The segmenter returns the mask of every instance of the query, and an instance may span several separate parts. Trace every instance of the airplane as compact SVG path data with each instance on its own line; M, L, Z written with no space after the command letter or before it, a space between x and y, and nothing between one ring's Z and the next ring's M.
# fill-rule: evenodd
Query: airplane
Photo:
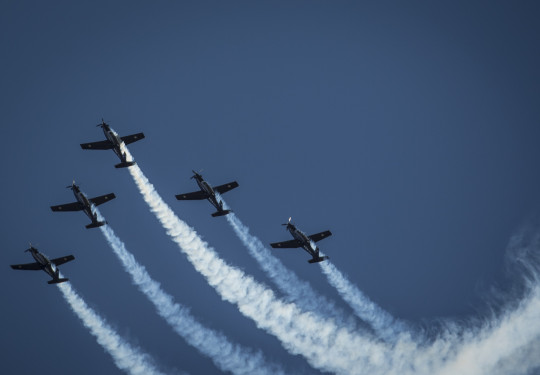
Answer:
M288 230L295 239L282 242L273 243L269 244L274 248L296 248L301 247L314 258L307 261L310 263L322 262L330 257L326 256L319 256L319 249L315 246L314 242L317 242L333 234L329 231L325 231L308 236L298 229L291 223L291 219L290 217L288 223L282 225L286 226L286 230Z
M77 202L53 206L51 206L52 211L56 212L65 211L78 211L83 210L87 216L91 219L92 223L85 226L87 229L92 228L96 228L105 225L107 221L98 221L97 214L96 212L92 212L92 205L98 206L117 197L112 193L88 199L85 194L81 192L79 186L78 187L73 180L73 184L65 188L71 188L76 198Z
M69 255L49 260L45 255L41 253L35 248L30 244L30 248L24 251L27 252L31 252L31 254L36 261L37 262L24 264L11 265L11 268L17 270L41 270L45 271L48 275L52 277L52 280L48 281L48 284L56 284L68 281L68 278L61 278L59 272L58 266L67 262L71 261L75 259L73 255Z
M210 186L203 178L201 174L193 171L194 175L190 178L194 178L201 190L194 192L183 194L175 195L177 200L199 200L206 199L218 210L210 215L214 217L223 216L228 214L232 211L223 209L223 202L217 200L216 193L222 194L239 186L239 184L235 181L215 187Z
M121 151L121 146L135 142L145 137L143 133L139 133L126 136L120 137L113 131L111 129L109 125L102 120L103 123L96 125L102 127L106 140L102 141L81 144L81 149L101 150L105 150L112 149L120 159L121 163L115 165L115 168L120 168L129 167L137 163L134 161L126 161L126 153Z

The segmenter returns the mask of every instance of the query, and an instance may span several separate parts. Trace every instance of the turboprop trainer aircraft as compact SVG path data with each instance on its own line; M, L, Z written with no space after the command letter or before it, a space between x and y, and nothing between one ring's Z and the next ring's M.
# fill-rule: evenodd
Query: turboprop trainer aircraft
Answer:
M88 217L92 220L91 224L86 225L86 229L93 228L97 228L107 223L104 221L98 221L96 212L92 212L92 204L96 206L105 203L117 197L112 193L88 199L85 194L81 192L79 187L75 184L75 180L71 185L65 188L71 188L78 202L76 202L54 206L51 206L52 211L58 212L59 211L78 211L83 210Z
M177 200L199 200L206 199L218 210L214 213L210 215L214 217L228 215L232 210L224 210L222 201L217 199L216 192L222 194L239 186L239 184L235 181L215 187L211 187L198 172L193 171L194 175L190 178L194 178L201 190L194 192L184 194L180 194L175 196Z
M307 261L310 263L314 263L323 261L330 258L327 256L319 256L319 249L315 246L314 242L317 242L333 234L329 231L326 231L311 235L308 236L298 229L291 223L291 219L290 217L288 223L282 225L286 226L286 230L288 230L294 238L293 240L285 241L284 242L270 243L271 247L276 248L297 248L301 247L314 258Z
M135 161L127 161L126 157L126 153L121 150L121 146L135 142L145 137L143 133L139 133L126 136L120 137L115 132L111 130L110 126L102 120L103 123L96 125L102 127L106 140L102 141L81 144L81 149L103 150L112 149L120 159L121 163L115 165L116 168L128 167L136 164Z
M31 254L36 261L37 262L24 264L11 265L12 268L16 270L42 270L52 277L52 280L48 281L48 284L55 284L64 282L69 280L66 278L60 278L58 266L67 262L71 261L75 259L73 255L70 255L50 260L43 254L36 249L31 244L29 249L25 250L25 252L31 252Z

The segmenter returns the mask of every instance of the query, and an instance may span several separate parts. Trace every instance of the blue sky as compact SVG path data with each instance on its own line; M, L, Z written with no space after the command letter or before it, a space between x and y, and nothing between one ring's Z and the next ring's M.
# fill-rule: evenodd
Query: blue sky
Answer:
M319 244L335 265L384 310L415 325L431 327L439 319L483 319L494 288L508 292L518 276L507 272L505 252L510 238L525 224L535 227L540 209L539 142L539 6L534 2L509 3L501 2L274 2L55 2L11 1L0 5L0 45L3 51L0 108L4 133L2 194L3 282L2 346L3 372L29 374L49 367L61 374L115 373L117 367L69 309L55 286L46 285L46 274L14 272L7 265L31 261L23 251L30 241L51 257L74 253L76 260L61 267L76 290L122 334L155 358L164 369L197 373L219 373L212 363L176 336L125 274L99 230L86 230L87 218L81 213L51 213L49 205L72 202L73 195L65 188L74 178L90 197L115 191L117 199L99 208L119 237L162 286L206 325L221 331L235 341L263 351L267 357L295 373L318 373L301 357L288 354L277 339L260 330L215 292L177 249L143 201L128 172L113 167L118 161L113 152L83 151L78 144L103 139L102 131L94 126L103 118L122 135L143 131L147 138L129 147L142 170L179 217L194 227L222 258L270 286L270 282L223 218L211 218L213 208L206 202L177 202L173 195L196 190L190 171L196 169L214 186L237 179L241 187L225 195L228 205L264 244L290 238L280 225L290 216L307 233L330 229L335 235ZM275 252L285 265L347 311L351 311L316 266L308 264L304 251Z

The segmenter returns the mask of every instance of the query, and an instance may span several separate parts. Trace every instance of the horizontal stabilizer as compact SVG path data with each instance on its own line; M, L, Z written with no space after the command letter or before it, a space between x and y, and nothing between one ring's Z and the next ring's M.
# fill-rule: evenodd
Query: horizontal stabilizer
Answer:
M221 210L223 211L218 211L214 213L211 214L212 217L224 216L230 213L231 212L233 211L230 210Z
M132 166L136 164L136 162L135 161L131 161L129 162L123 162L115 165L115 168L123 168Z
M56 284L65 282L69 280L68 278L58 278L60 279L55 279L48 281L48 284Z
M86 226L87 229L100 227L108 223L104 221L101 222L97 221L99 222L94 222L87 225Z
M310 263L316 263L321 262L330 258L328 256L324 256L322 257L314 258L310 260L307 261Z

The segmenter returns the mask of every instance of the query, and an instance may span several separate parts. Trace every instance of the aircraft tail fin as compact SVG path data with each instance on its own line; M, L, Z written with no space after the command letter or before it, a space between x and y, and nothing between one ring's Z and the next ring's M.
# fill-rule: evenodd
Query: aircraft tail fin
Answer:
M232 212L232 210L221 210L211 214L212 217L224 216Z
M136 164L136 162L134 161L131 161L127 162L122 162L118 164L115 165L115 168L123 168L132 166Z
M307 261L310 263L316 263L321 262L330 258L327 256L321 256L323 257L314 258Z
M68 278L57 278L59 279L55 279L48 281L48 284L56 284L65 282L69 280Z
M104 221L96 221L98 222L93 222L85 226L87 229L100 227L108 223Z

